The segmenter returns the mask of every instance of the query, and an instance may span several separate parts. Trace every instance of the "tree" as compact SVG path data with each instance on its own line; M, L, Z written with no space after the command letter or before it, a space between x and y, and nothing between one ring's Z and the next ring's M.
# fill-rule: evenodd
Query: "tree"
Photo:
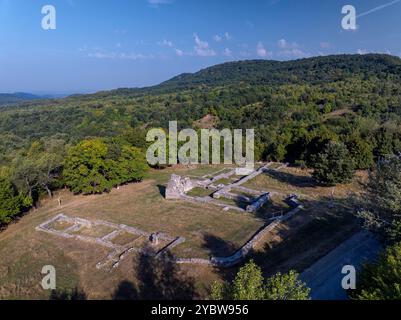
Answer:
M19 190L20 190L33 200L36 201L41 191L46 191L50 197L52 195L52 191L56 186L58 180L61 174L63 158L65 157L65 142L62 140L54 139L50 139L45 141L36 141L32 143L28 151L20 154L16 159L14 166L13 179Z
M263 277L261 268L251 261L241 268L232 283L227 283L215 282L211 288L211 298L215 300L300 300L304 300L309 299L309 295L310 289L308 288L298 279L299 275L294 271L284 274L278 273L265 281Z
M379 161L376 166L375 170L370 173L368 181L365 185L365 189L364 198L367 205L366 209L358 213L358 214L364 221L367 228L377 231L384 235L388 240L395 241L401 241L401 157L393 155Z
M401 243L396 243L385 250L380 256L376 263L365 265L359 278L358 284L356 292L352 293L351 297L355 299L366 300L401 300Z
M233 300L259 300L263 299L264 292L263 291L263 278L261 269L252 261L240 269L233 282L231 286L231 295Z
M298 278L300 276L294 271L290 271L289 273L285 274L278 273L267 280L265 293L266 293L265 299L270 300L308 300L309 298L310 289L306 287L304 283Z
M327 143L323 151L316 156L314 162L314 171L313 175L317 181L323 184L330 185L334 185L338 183L343 183L348 182L352 179L354 172L354 164L348 150L343 143L335 142L332 141Z
M112 140L108 143L101 139L93 139L91 140L85 140L69 150L65 163L65 167L63 172L63 176L68 187L75 193L82 193L86 194L99 193L111 190L114 187L128 182L141 181L145 175L148 168L144 154L140 149L123 144L117 140Z
M14 185L10 181L5 178L0 178L0 224L5 223L9 223L15 215L19 214L23 207L23 199L18 193Z
M374 164L373 153L373 146L359 137L351 137L347 142L347 147L350 153L351 158L354 160L355 168L361 170L371 169Z

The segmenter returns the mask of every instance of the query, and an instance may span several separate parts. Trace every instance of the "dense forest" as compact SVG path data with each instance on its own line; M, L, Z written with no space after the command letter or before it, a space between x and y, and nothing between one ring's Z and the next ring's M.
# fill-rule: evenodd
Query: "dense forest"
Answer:
M254 128L256 136L256 159L286 161L299 166L315 168L318 180L330 183L345 181L354 169L367 169L384 156L401 153L401 59L390 55L370 54L366 55L340 55L311 58L285 62L260 60L232 62L207 68L194 74L183 74L154 87L115 90L88 95L79 95L57 100L28 101L13 105L6 105L0 108L0 177L9 198L19 197L21 203L10 202L14 212L33 204L42 193L51 193L54 189L67 185L75 192L92 193L106 191L119 183L142 180L145 169L143 154L147 129L155 127L168 128L168 121L177 120L181 128L196 127L205 116L212 117L215 127L238 129ZM339 164L339 156L343 159L342 176L328 177L325 173L330 166ZM80 168L90 188L77 184L76 168ZM120 159L136 160L139 167L119 166ZM101 151L99 159L93 159L94 148ZM94 164L87 161L95 161L97 170L93 170ZM80 158L84 154L88 160ZM3 214L0 208L0 221Z

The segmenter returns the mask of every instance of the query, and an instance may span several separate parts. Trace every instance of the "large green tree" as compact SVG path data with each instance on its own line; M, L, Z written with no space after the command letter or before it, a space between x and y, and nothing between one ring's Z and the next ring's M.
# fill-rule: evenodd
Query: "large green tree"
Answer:
M357 284L357 290L352 294L352 298L364 300L401 300L401 243L396 243L385 250L380 256L377 262L365 265L359 278Z
M20 191L25 194L31 199L36 200L41 192L45 191L52 197L52 191L58 187L59 180L61 173L63 160L66 154L65 149L65 141L58 139L50 139L46 140L41 140L33 142L27 151L19 154L14 161L12 171L13 180Z
M330 185L334 185L338 183L343 183L348 182L352 179L354 172L354 164L353 160L350 155L348 150L343 143L330 141L326 145L322 152L315 157L313 166L314 170L313 176L315 177L317 181L323 184Z
M23 199L18 193L15 187L8 179L0 177L0 224L7 223L11 221L14 216L20 213L23 207Z
M373 167L374 163L373 150L373 146L359 137L350 137L346 144L352 158L354 160L355 168L361 170L369 169Z
M388 239L394 241L401 241L401 156L392 155L378 162L375 169L370 173L368 181L365 186L366 190L364 196L366 206L365 210L359 212L359 216L363 218L367 227L371 229L376 230L383 234Z
M310 291L303 282L298 279L299 275L294 271L284 274L279 273L265 280L262 274L261 268L251 261L244 266L241 267L234 280L230 283L215 282L212 286L211 291L211 298L215 300L301 300L308 300Z
M92 139L83 141L69 150L65 163L63 174L64 179L68 187L75 193L82 193L86 194L99 193L111 190L114 187L127 182L141 181L145 175L148 167L143 152L139 149L128 145L120 144L121 142L114 140L108 142L101 139Z

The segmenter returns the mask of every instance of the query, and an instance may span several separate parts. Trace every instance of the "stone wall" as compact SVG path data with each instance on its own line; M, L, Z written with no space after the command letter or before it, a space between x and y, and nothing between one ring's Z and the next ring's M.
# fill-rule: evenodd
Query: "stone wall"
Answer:
M260 209L263 205L269 201L270 197L270 193L266 193L258 198L251 204L246 207L246 211L249 212L255 212Z
M197 185L193 183L190 178L186 177L182 177L174 174L172 174L169 182L166 189L165 195L166 199L180 199L186 193L192 189Z

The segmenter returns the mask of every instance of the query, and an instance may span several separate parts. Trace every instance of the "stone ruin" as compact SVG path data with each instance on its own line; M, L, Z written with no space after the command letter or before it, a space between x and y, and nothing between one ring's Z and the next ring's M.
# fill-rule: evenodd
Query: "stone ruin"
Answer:
M224 212L230 209L243 212L255 212L258 210L270 200L270 193L265 191L255 190L243 187L246 182L269 170L269 164L261 167L257 170L252 170L248 168L223 169L214 175L208 175L196 180L188 177L181 177L173 173L167 186L165 196L167 200L172 200L181 199L204 203L211 203L223 207ZM189 196L186 193L196 187L213 191L212 197L207 196L203 197ZM228 185L222 184L214 184L222 179L229 179L238 174L245 174L242 178ZM247 204L245 210L237 205L229 205L217 200L222 198L229 199L239 203ZM248 194L249 195L241 195L240 192ZM222 173L221 171L227 171Z
M132 252L139 252L145 254L150 254L146 249L145 251L146 243L142 243L142 239L147 239L148 244L155 249L154 257L160 257L169 250L185 241L185 238L179 237L174 238L160 232L149 234L136 228L121 224L117 224L102 220L91 220L74 217L70 217L63 214L59 214L36 227L36 230L57 236L62 238L82 241L88 243L95 244L109 249L110 251L106 258L98 262L96 266L97 269L108 268L111 270L117 267L122 259ZM94 231L98 230L103 227L108 227L108 232L101 236L86 235L78 233L83 229L90 228ZM130 234L134 239L124 244L119 244L114 241L118 236L124 234ZM55 228L56 223L63 223L66 225L61 228Z
M159 240L158 233L152 233L149 238L149 240L151 244L151 245L156 246L159 244Z
M254 200L251 204L246 207L246 211L249 212L255 212L258 210L266 203L270 200L270 193L265 193L258 198Z
M105 247L111 250L105 259L97 263L96 267L100 269L108 266L110 271L117 267L122 259L132 252L138 252L154 256L156 258L165 258L165 252L186 241L184 237L173 238L161 232L147 233L135 228L120 224L116 224L101 220L92 220L70 217L60 214L36 227L37 230L65 238L79 240ZM255 212L270 200L270 192L251 189L241 186L247 181L268 170L278 170L282 167L274 169L269 168L268 164L228 185L222 184L217 185L213 184L223 178L228 179L238 171L234 170L216 175L207 175L199 179L193 179L172 174L166 190L166 199L181 199L205 203L211 203L223 207L224 211L232 209L244 212ZM285 221L304 208L296 195L290 195L286 200L292 209L283 215L269 219L272 221L256 233L250 240L231 256L225 257L210 257L210 259L190 258L173 257L173 262L180 264L202 264L220 267L230 267L242 261L266 233L274 229L280 222ZM145 238L147 243L156 250L150 254L143 245L135 245L136 239L124 245L114 243L113 240L124 232L137 236L137 239ZM99 237L77 234L76 232L84 228L91 228L95 229L99 226L106 226L112 229L108 234ZM209 196L203 197L193 197L185 194L196 187L198 187L214 191L213 198ZM241 201L248 203L245 209L216 201L220 198L224 198ZM56 222L68 223L62 230L54 228ZM248 196L236 194L235 191L245 192Z
M192 182L190 178L186 177L182 177L178 175L173 174L171 177L166 189L165 195L166 199L170 200L175 199L181 199L183 195L184 195L189 191L195 187L193 182Z

